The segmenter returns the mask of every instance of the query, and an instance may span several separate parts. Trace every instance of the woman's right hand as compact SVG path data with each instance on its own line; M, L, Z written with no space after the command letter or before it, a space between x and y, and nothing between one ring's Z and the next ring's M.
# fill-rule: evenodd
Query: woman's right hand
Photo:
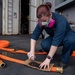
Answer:
M35 60L35 54L32 52L28 52L27 55L30 60Z

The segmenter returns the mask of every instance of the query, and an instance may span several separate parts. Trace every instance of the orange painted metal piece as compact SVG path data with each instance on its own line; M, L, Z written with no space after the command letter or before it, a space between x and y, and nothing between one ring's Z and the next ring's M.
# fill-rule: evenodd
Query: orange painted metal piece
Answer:
M15 53L19 53L25 54L29 53L23 50L17 50L15 51L13 52ZM48 54L45 52L35 52L35 54Z
M53 67L51 70L55 72L56 71L56 67Z
M1 59L13 62L21 64L23 64L24 61L13 58L3 55L0 54L0 59Z
M14 53L14 49L8 48L0 48L0 50L9 52Z
M9 48L0 48L0 50L9 52L14 53L22 54L26 54L29 53L23 50L17 50ZM48 54L45 52L35 52L35 54Z
M8 47L10 44L10 42L6 40L0 40L0 50L1 50L13 53L25 54L29 53L23 50L17 50L9 48L5 48ZM45 52L35 52L35 54L48 54Z
M51 70L53 72L58 72L63 73L63 68L61 67L52 67Z
M6 40L0 40L0 44L1 42L0 46L0 50L7 51L7 52L16 53L26 54L29 53L23 50L16 50L9 48L4 48L7 47L10 45L10 42ZM25 65L24 61L25 63L25 61L13 58L5 56L0 54L0 58L5 60L17 63ZM58 67L53 67L52 66L51 71L55 72L59 72L62 73L62 71L63 73L62 68ZM45 52L35 52L35 54L48 54ZM3 66L2 65L6 66L5 65L2 61L3 60L0 60L1 66L2 68Z
M13 53L25 54L29 53L23 50L17 50L9 48L4 48L7 47L10 45L10 42L6 40L0 40L0 48L1 50ZM35 54L48 54L45 52L35 52ZM75 52L74 50L71 56L75 56Z
M74 50L71 56L75 56L75 52Z
M26 54L29 53L23 50L17 50L9 48L0 48L0 50L1 50L13 53L24 54ZM35 54L48 54L45 52L35 52ZM71 56L75 56L75 52L74 50Z
M25 65L25 61L13 58L3 55L0 54L0 59L1 59L13 62L20 64ZM53 67L52 66L51 71L56 72L64 73L63 72L63 71L61 67Z

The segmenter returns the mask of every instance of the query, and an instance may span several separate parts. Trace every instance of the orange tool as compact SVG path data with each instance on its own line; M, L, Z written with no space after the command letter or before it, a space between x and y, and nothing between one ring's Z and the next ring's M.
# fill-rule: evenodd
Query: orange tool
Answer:
M50 71L63 73L63 68L61 67L53 67L53 64L50 65L50 69L45 69L47 70L41 69L40 69L36 67L29 65L30 62L34 62L30 60L27 60L25 61L17 59L6 56L0 54L0 59L1 59L13 62L21 64L28 66L32 68L34 68L44 71ZM34 61L35 62L38 64L39 63L40 63L42 62Z

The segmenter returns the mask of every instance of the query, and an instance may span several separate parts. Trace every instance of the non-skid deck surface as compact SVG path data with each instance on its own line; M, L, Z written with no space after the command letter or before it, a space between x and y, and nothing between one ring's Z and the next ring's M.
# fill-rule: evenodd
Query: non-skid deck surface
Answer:
M65 69L64 68L64 73L63 74L55 72L45 72L38 70L30 68L26 66L11 62L3 60L5 62L6 66L5 68L0 68L0 75L75 75L75 57L71 57L70 59L70 63L68 67ZM9 47L12 48L18 49L22 49L26 51L29 51L30 49L30 41L29 43L30 39L30 36L28 35L23 35L9 36L4 36L0 35L0 39L3 40L1 39L5 40L9 40L11 44ZM19 59L24 60L28 59L27 58L27 55L23 54L16 54L6 53L8 56ZM56 54L53 58L52 62L53 62L56 66L58 62L59 64L60 58L59 60L61 51L62 48L61 48L57 50L59 54ZM36 60L40 61L44 61L44 60L46 56L47 55L36 55ZM37 52L41 47L40 48L40 44L42 40L43 39L39 39L37 42L36 49ZM0 53L2 53L1 50Z

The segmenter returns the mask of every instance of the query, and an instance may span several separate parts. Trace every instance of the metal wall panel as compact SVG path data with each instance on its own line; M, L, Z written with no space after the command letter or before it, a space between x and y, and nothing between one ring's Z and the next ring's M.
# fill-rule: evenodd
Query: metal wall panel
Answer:
M3 0L3 21L2 30L2 34L5 35L18 34L19 32L18 28L19 29L18 27L19 23L18 24L19 20L19 0Z

